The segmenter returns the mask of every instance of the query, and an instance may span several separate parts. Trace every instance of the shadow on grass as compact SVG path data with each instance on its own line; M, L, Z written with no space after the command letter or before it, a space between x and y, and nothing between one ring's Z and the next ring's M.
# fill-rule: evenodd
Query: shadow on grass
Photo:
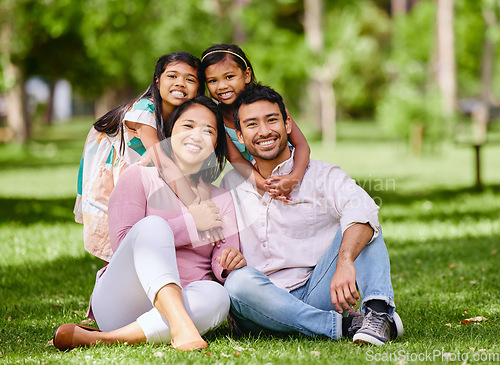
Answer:
M2 299L0 303L0 336L2 340L2 351L4 356L9 353L20 353L31 354L44 352L44 346L51 338L56 326L66 322L79 322L83 320L95 279L95 274L101 264L100 260L86 254L81 257L63 257L56 260L44 262L28 262L22 265L11 266L7 265L0 266L0 295Z
M26 225L38 222L51 222L49 223L74 221L73 209L75 202L75 198L47 199L21 198L0 198L0 223L17 223Z
M13 170L24 169L48 169L53 167L70 166L74 166L77 171L83 148L83 143L74 141L63 141L55 143L38 143L32 142L24 146L14 145L0 145L0 170L5 170L9 169Z
M368 191L375 201L384 208L380 216L385 220L398 221L411 220L412 222L419 221L423 222L444 221L450 220L455 221L462 221L469 218L475 220L486 218L490 219L498 214L500 207L500 185L490 185L481 190L474 188L445 189L420 192L413 192L403 193L396 191ZM499 199L485 201L485 196L494 196ZM392 211L398 206L405 208Z

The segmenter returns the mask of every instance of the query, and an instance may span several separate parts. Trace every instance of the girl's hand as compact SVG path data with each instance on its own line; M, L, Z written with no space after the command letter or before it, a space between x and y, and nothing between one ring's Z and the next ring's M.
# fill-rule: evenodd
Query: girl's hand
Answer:
M287 203L291 202L290 194L293 189L301 180L296 178L291 174L286 175L273 176L266 180L266 184L264 186L270 197Z
M215 229L208 230L200 233L201 240L208 239L210 243L214 246L220 247L222 243L225 243L225 238L222 232L222 228L213 228ZM198 190L199 198L203 201L210 201L211 197L211 185L205 182L200 178L198 185Z
M213 246L217 246L218 249L222 244L226 242L226 241L221 228L215 228L210 230L204 231L199 233L200 235L200 240L203 240L207 239L212 245Z
M220 256L216 258L216 261L224 268L223 277L226 277L232 270L238 269L247 265L246 260L241 252L237 248L233 247L226 247L222 252Z
M188 207L188 211L192 216L195 222L196 227L198 231L205 231L214 229L222 227L222 219L219 208L211 201L203 201L198 204L192 204Z

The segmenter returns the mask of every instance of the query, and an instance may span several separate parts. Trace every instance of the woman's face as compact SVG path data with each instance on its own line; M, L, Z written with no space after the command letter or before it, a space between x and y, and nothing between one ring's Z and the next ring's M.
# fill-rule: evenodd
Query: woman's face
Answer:
M197 75L197 69L183 62L180 61L167 64L164 71L156 82L158 88L162 99L162 107L170 112L174 109L173 108L183 103L188 100L192 99L196 96L199 85L199 81Z
M217 123L215 115L206 107L198 104L194 104L183 112L176 121L173 127L171 136L172 156L174 160L185 175L196 173L199 171L204 162L214 151L217 139Z
M221 62L208 66L205 71L206 81L209 92L213 98L226 105L232 105L239 94L251 80L251 71L248 67L244 72L231 57L226 57Z

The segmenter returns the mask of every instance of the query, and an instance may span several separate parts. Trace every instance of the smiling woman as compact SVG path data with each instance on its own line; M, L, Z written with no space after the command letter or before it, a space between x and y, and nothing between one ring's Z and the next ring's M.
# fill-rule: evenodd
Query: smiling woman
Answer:
M213 153L217 137L217 122L215 116L210 110L203 106L199 105L194 105L186 111L182 115L172 129L171 145L173 161L178 165L186 176L199 171L204 161Z
M201 349L207 346L201 335L218 326L225 320L229 310L229 298L223 286L213 280L223 282L232 270L245 266L246 262L240 251L234 208L230 193L211 184L218 177L224 166L227 147L222 117L216 106L209 98L202 96L186 102L174 110L164 128L167 139L161 146L178 167L197 196L202 188L211 192L212 200L186 208L165 182L155 167L135 165L128 168L121 176L110 198L109 207L109 225L111 246L115 252L108 266L100 270L92 296L88 316L95 319L100 330L73 324L66 324L59 327L54 336L54 345L61 350L82 346L123 342L134 344L143 342L168 343L181 350ZM197 232L220 227L227 243L222 247L213 245L205 239L199 237Z

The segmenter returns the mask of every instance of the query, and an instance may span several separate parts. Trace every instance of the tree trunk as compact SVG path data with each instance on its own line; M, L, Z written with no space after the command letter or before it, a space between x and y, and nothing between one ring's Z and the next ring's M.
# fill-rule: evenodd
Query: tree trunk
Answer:
M491 88L491 83L493 75L495 52L495 46L489 36L489 30L493 27L497 25L497 20L494 12L490 9L483 9L483 16L486 26L483 44L483 50L481 70L481 100L489 105L493 103Z
M332 84L333 81L327 78L320 81L320 90L319 94L321 99L321 119L323 134L322 142L324 146L334 147L336 143L336 106L335 93Z
M25 143L30 134L30 122L26 104L27 99L24 87L24 81L22 77L20 68L17 66L9 63L4 71L4 76L16 81L7 93L7 122L9 127L13 133L14 140L20 143Z
M244 7L250 3L250 0L232 0L229 5L224 4L224 2L220 0L212 0L215 10L216 14L220 21L224 21L229 20L232 26L233 34L232 39L233 43L239 44L243 43L246 39L247 35L241 25L241 14Z
M307 88L308 94L306 110L307 116L316 122L321 131L323 139L323 144L329 147L334 146L336 141L336 117L335 96L333 85L335 70L331 67L330 60L326 60L321 64L316 67L310 67L309 80ZM325 56L323 30L323 0L304 0L304 30L307 43L309 47L318 59L325 58L321 56Z
M391 0L391 14L393 17L399 14L404 14L408 12L408 1L406 0Z
M309 47L315 54L319 55L323 52L324 48L323 31L323 20L322 22L323 14L323 7L322 0L304 0L304 28L306 40Z
M111 110L119 105L118 94L116 90L112 89L108 89L96 100L94 104L94 108L95 118L99 118Z
M234 0L231 6L230 11L230 17L233 30L233 39L234 43L239 44L243 44L247 37L246 31L242 28L241 15L244 7L249 4L250 0Z
M16 65L11 62L11 50L12 24L7 21L0 29L0 53L1 61L4 65L3 74L3 79L5 80L8 91L6 95L7 113L7 123L14 140L21 143L25 142L29 136L30 132L30 122L26 103L27 99L24 87L24 80L21 69Z
M56 82L54 79L50 79L48 84L49 88L49 97L48 99L46 109L43 118L45 124L50 125L52 124L54 117L54 98L55 86Z
M454 18L454 0L438 0L437 23L437 66L436 68L438 85L442 93L443 99L443 116L448 120L453 116L456 104L456 72L455 59L454 36L453 26Z

